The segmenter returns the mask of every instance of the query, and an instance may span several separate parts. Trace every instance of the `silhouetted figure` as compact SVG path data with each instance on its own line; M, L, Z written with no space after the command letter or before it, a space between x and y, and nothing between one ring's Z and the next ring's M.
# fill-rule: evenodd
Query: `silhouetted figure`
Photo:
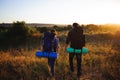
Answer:
M72 30L69 31L66 39L66 43L65 50L67 47L69 43L70 45L70 47L76 49L82 49L83 46L85 46L85 36L83 35L83 31L82 27L80 27L78 23L73 23L73 26ZM82 55L83 54L69 53L69 59L70 71L73 72L74 72L73 60L74 56L76 56L77 62L77 74L78 78L80 78L81 72L81 65L82 57L81 59Z
M56 31L54 29L53 30L51 30L51 32L49 33L49 32L47 32L44 35L47 35L46 37L44 37L44 39L43 39L43 52L57 52L57 50L59 46L58 44L59 44L59 41L58 38L56 37ZM50 75L51 77L54 77L54 64L55 64L55 61L56 59L55 58L48 57L48 64L50 69ZM48 38L49 36L50 38ZM45 38L47 38L45 39ZM46 40L47 39L47 40Z

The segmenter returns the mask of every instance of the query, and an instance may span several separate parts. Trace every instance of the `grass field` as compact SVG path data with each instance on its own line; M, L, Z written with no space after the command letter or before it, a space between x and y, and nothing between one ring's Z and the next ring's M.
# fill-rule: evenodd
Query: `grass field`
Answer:
M120 33L116 28L112 27L109 31L109 29L106 31L103 29L100 30L95 32L91 31L86 31L84 32L86 36L86 45L85 47L89 50L88 54L86 54L82 55L82 73L81 80L120 80L120 54L119 50L120 46L119 41L120 43ZM6 51L0 51L0 80L51 80L51 78L49 76L49 72L48 68L47 59L45 58L39 58L35 56L36 49L37 51L38 49L36 48L34 49L29 50L27 49L16 50L14 49L10 49ZM65 39L68 31L64 31L62 32L58 32L58 36L60 40L60 45L59 52L58 50L59 56L57 60L56 59L55 68L55 79L58 80L77 80L76 72L72 75L68 74L69 70L68 55L69 54L64 51L65 41ZM74 67L76 71L76 59L74 59Z

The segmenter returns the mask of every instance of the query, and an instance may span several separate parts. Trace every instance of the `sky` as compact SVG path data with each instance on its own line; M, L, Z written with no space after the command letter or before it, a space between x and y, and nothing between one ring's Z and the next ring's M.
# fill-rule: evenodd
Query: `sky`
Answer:
M81 24L106 24L110 23L115 24L120 24L120 0L0 0L0 23L11 23L15 21L24 21L27 23L45 23L62 24L72 24L73 22L77 22Z

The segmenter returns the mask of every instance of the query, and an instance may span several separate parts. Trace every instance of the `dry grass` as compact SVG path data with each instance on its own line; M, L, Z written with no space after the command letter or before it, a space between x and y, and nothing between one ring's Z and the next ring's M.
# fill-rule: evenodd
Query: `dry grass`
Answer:
M120 54L118 49L119 45L116 44L119 39L120 41L120 36L117 35L119 34L115 34L111 36L105 34L106 36L103 34L103 38L100 34L98 35L92 35L88 34L86 38L86 46L89 50L89 53L87 54L82 55L82 72L81 80L118 80L120 79L119 74L120 76ZM17 50L11 50L11 49L5 52L1 51L0 52L0 80L46 80L50 79L49 74L48 66L46 58L37 58L35 55L35 53L37 49L29 50L23 50L25 49ZM55 76L56 80L77 80L76 76L76 72L72 75L68 74L69 70L68 55L69 54L64 51L64 41L65 37L67 33L66 32L62 32L62 33L58 35L63 41L60 42L59 55L58 59L56 60L55 69ZM76 60L74 60L74 67L76 70ZM117 37L117 38L115 37L116 35ZM93 38L94 36L94 40ZM105 41L104 39L105 38Z

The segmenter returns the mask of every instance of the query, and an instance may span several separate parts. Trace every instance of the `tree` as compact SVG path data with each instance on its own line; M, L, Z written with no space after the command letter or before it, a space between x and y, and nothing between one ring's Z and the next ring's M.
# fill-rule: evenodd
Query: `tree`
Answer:
M24 44L26 41L28 35L29 37L28 29L26 24L23 20L22 22L16 21L18 22L13 22L13 23L12 27L8 30L7 34L7 38L10 38L7 40L10 40L6 42L10 42L8 43L11 44L16 47L16 46Z

